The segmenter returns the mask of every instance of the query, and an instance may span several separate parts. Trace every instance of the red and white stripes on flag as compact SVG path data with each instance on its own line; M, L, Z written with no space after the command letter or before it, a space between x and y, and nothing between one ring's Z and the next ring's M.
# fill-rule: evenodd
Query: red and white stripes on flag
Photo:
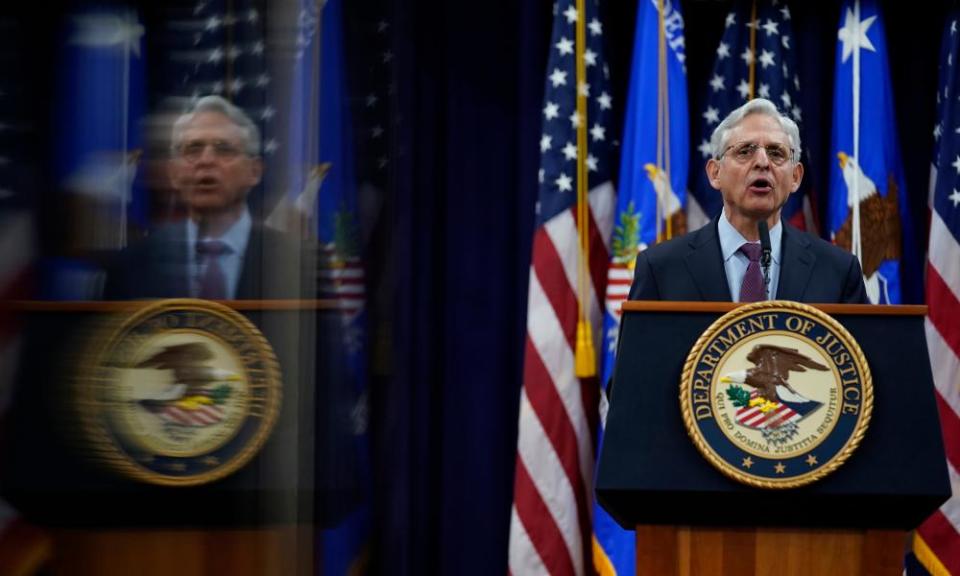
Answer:
M519 432L509 550L509 568L512 575L539 574L582 574L590 568L591 509L595 434L597 419L598 383L595 378L580 380L574 374L574 355L578 307L577 282L579 251L575 205L545 222L535 233L530 278L523 386L520 400ZM590 192L590 279L585 309L592 324L596 350L600 345L601 303L606 276L615 197L612 185L607 183Z
M937 94L937 124L934 131L934 147L929 194L930 226L926 280L926 299L928 314L925 322L926 336L953 496L916 530L912 550L917 558L932 574L960 574L960 429L960 302L960 175L960 167L955 160L960 157L960 104L955 96L960 88L960 73L956 64L960 51L960 9L954 7L945 25L940 60L940 75Z
M960 320L960 246L955 235L945 223L935 208L931 214L930 237L927 276L927 301L929 312L926 321L926 337L937 396L937 400L953 496L918 529L914 544L915 553L934 574L941 567L954 574L960 573L960 476L957 471L960 467ZM941 566L937 567L928 553L932 553Z
M173 405L169 405L162 408L157 414L165 421L183 426L196 427L205 427L219 422L225 418L225 412L221 407L215 406L203 406L193 409L184 409Z
M321 266L319 272L319 285L320 297L336 300L341 310L349 316L356 315L363 310L365 303L365 277L364 270L361 260L358 256L348 256L344 257L338 254L333 244L329 244L323 247Z
M745 426L756 429L775 428L791 422L795 422L801 420L801 415L785 404L778 402L778 406L769 412L762 411L760 406L749 405L737 409L735 416L736 421ZM750 395L751 400L760 396L755 389Z

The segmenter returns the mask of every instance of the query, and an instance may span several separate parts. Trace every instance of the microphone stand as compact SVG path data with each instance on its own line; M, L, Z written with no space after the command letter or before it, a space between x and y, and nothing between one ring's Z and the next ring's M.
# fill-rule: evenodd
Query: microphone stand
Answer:
M761 248L761 253L760 262L762 269L765 295L768 300L770 299L770 268L772 251L768 225L765 220L758 221L758 229Z

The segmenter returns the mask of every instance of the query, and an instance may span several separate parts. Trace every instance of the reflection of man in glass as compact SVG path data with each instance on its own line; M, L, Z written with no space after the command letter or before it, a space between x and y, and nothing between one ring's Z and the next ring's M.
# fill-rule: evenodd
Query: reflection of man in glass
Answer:
M282 297L298 297L296 281L290 282L289 273L300 268L277 268L281 264L272 254L288 257L301 253L297 243L254 222L247 206L247 195L261 180L260 131L243 111L219 96L207 96L200 99L173 123L171 146L172 159L169 168L170 183L187 209L187 219L164 226L152 234L146 242L127 251L108 278L106 293L107 298L170 297L187 296L216 299ZM267 277L271 282L270 290L265 290L264 281ZM269 247L270 258L264 258L263 247Z

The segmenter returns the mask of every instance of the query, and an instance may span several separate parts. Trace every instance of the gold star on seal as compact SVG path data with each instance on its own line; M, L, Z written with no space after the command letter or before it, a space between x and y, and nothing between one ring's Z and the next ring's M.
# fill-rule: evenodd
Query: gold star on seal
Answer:
M175 471L182 472L186 470L186 466L184 463L180 462L174 462L169 464L169 469L173 471Z
M749 456L744 458L742 462L742 466L749 469L753 464L752 460Z
M782 474L786 471L786 466L781 463L777 463L775 466L775 470L777 474Z
M220 462L218 458L214 456L208 456L203 459L203 463L209 466L215 466L219 464Z
M808 465L813 466L817 464L818 464L817 458L812 454L811 454L807 457L806 461Z

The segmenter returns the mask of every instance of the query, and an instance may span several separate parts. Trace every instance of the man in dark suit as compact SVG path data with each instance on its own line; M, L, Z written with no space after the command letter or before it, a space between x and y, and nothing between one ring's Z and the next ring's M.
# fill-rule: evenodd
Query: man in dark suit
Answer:
M260 155L260 135L257 127L242 110L219 96L206 96L198 100L188 112L180 116L173 124L169 168L169 181L187 209L187 219L157 228L146 240L125 250L108 273L105 295L107 299L190 297L217 299L253 299L315 297L309 289L314 277L311 264L313 249L285 234L271 230L252 220L247 204L248 192L260 182L263 167Z
M711 140L712 155L705 166L710 184L723 195L722 213L703 228L647 249L638 255L629 299L634 300L753 301L771 298L816 303L868 303L860 265L854 256L819 238L781 222L781 210L789 196L799 188L804 172L800 159L800 132L792 120L780 114L773 103L764 99L754 99L729 114L714 131ZM769 226L771 257L766 275L761 274L758 224L762 221Z

